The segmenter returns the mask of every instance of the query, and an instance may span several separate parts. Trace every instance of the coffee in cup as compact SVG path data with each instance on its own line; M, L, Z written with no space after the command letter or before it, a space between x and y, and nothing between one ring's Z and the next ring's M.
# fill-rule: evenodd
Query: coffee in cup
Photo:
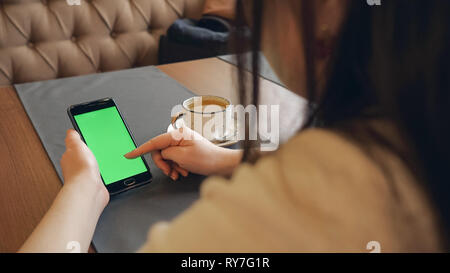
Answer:
M223 142L230 134L230 133L226 125L227 115L227 108L231 105L229 100L216 96L197 96L188 99L183 102L181 111L172 117L172 125L175 130L183 126L186 126L202 135L209 140L215 143Z

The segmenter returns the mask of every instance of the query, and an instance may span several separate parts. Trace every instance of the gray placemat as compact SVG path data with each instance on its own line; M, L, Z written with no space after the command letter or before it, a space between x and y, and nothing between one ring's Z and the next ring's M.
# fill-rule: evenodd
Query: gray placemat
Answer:
M61 179L61 172L59 161L65 149L64 141L66 129L73 128L66 112L67 106L106 97L114 98L136 139L138 146L153 137L166 131L168 126L172 107L194 94L154 67L143 67L134 69L40 82L15 85L18 94L49 156ZM98 252L134 252L145 242L148 230L151 225L158 221L171 219L192 204L198 197L199 185L203 177L191 175L187 178L174 183L168 178L154 165L149 156L145 156L153 175L153 182L143 187L129 191L111 199L100 219L93 238L94 244Z

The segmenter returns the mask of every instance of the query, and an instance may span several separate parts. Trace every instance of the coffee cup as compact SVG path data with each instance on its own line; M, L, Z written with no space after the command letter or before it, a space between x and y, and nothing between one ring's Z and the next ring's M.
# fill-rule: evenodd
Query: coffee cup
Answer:
M226 127L227 113L227 109L231 106L230 101L224 98L216 96L196 96L185 100L182 104L182 110L174 115L172 117L171 123L173 128L176 129L185 126L197 132L212 142L217 143L225 141L230 134L230 130Z

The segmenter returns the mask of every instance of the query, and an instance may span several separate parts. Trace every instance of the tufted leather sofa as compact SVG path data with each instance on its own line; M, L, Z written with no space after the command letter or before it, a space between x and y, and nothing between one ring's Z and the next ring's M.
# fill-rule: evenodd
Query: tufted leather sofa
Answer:
M5 85L101 72L140 66L157 64L159 38L175 20L181 17L200 18L205 0L0 0L0 86Z

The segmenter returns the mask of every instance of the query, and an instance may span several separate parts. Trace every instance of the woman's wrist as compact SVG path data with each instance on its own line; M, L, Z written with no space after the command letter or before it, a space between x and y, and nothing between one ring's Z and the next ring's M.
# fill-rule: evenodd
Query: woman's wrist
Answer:
M109 194L102 181L92 181L88 179L81 177L71 178L71 181L66 181L61 192L64 195L75 197L74 200L82 200L83 202L87 202L91 205L93 209L95 208L101 211L105 208L109 201Z
M234 170L240 163L242 159L243 154L242 150L229 149L225 148L218 148L220 149L219 156L216 157L218 161L216 165L220 166L215 174L219 175L223 175L227 176L232 174Z

